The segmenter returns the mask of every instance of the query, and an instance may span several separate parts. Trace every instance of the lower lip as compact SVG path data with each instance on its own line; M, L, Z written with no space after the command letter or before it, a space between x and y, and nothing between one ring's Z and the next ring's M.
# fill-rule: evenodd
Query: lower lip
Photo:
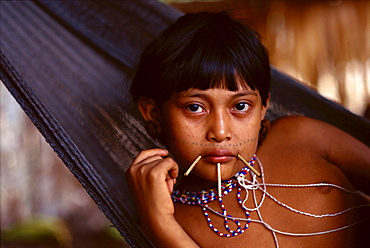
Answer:
M224 163L228 162L233 158L235 157L231 156L208 156L203 159L210 163Z

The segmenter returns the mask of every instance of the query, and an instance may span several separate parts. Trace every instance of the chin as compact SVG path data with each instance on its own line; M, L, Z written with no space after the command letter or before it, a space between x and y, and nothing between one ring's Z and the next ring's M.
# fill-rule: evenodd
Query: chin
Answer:
M204 180L216 182L218 181L217 168L217 166L215 165L211 165L215 168L213 169L211 169L206 172L200 172L196 173L198 177L202 178ZM232 177L240 170L237 169L233 169L229 168L225 169L224 167L228 165L226 165L223 167L221 163L221 177L222 181L225 180L226 180Z

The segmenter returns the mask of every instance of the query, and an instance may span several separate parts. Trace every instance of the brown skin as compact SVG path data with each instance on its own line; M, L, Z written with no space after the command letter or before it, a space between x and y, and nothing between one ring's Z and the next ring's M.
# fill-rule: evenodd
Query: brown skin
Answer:
M222 89L211 89L203 91L193 89L173 95L170 100L166 102L160 111L151 99L141 99L139 106L144 119L160 126L159 132L163 133L173 158L168 157L168 151L161 149L152 149L141 152L133 162L127 173L129 184L135 199L143 230L157 247L275 247L271 232L262 225L252 222L249 228L244 234L231 238L218 237L208 226L200 207L172 203L170 195L179 172L179 167L187 168L200 153L205 158L200 161L189 176L182 179L177 188L195 190L215 187L217 179L215 163L221 161L222 179L229 178L242 168L243 164L235 156L239 153L248 160L255 153L260 121L264 118L266 107L262 105L258 92L252 91L247 87L234 92ZM266 183L299 184L329 182L351 189L356 188L365 192L368 188L365 182L370 179L370 149L347 134L325 123L305 117L285 117L273 123L266 139L257 151L257 156L263 164ZM344 193L336 189L326 187L320 188L290 189L269 187L268 191L279 200L297 209L317 214L337 212L352 206L370 202L358 195ZM279 230L290 232L317 232L340 227L369 217L369 208L357 209L336 217L324 218L313 218L294 213L278 205L267 198L261 208L262 218L270 225ZM359 242L369 242L367 236L360 232L369 228L368 221L345 230L323 235L308 237L293 237L277 234L280 247L358 247ZM235 191L223 198L229 214L239 217L244 217L239 205L237 205ZM212 221L222 231L223 219L213 216ZM246 206L254 207L250 196ZM209 205L218 210L218 202ZM259 219L254 211L250 217Z

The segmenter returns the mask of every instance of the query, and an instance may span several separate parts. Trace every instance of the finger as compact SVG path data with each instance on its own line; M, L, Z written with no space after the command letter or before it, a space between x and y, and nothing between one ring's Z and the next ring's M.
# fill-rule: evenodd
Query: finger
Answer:
M179 171L179 167L174 161L173 165L175 166L171 166L166 176L166 182L168 190L170 194L173 192L174 186L176 183L176 178L178 177Z
M152 156L144 159L137 164L140 165L144 165L152 163L156 161L161 162L157 160L162 160L163 158L163 157L156 155L157 156Z
M179 167L175 161L171 158L169 157L165 157L167 158L162 158L161 160L155 161L151 163L151 166L147 167L151 172L154 175L160 175L165 176L161 178L165 180L169 179L173 179L177 177L179 172Z
M154 148L154 149L145 150L140 152L136 158L134 160L132 164L139 164L143 162L144 160L149 158L152 157L158 156L163 157L168 155L168 151L167 150L158 148Z
M174 186L176 183L176 179L168 179L167 181L166 179L167 186L170 194L173 192Z
M165 160L163 161L168 162L168 168L167 166L168 175L167 173L168 177L168 178L175 179L173 178L177 178L179 171L179 167L178 165L172 158L168 157L163 159Z
M170 168L172 169L168 171L168 174L171 179L176 179L178 177L179 169L178 165L176 163L176 167Z

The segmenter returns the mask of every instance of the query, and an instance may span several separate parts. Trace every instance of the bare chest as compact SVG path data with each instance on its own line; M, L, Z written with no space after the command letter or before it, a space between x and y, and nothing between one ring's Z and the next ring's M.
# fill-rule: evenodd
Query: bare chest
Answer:
M225 208L221 207L218 201L211 203L206 211L200 206L188 206L181 204L176 204L176 218L191 237L202 247L276 247L276 242L281 247L356 247L352 241L364 228L369 227L369 221L338 231L333 230L349 226L368 217L369 208L351 208L367 203L364 199L358 195L346 192L332 185L339 185L350 189L350 185L346 179L336 168L329 165L324 161L312 159L306 163L294 164L294 160L284 162L284 168L273 167L271 161L267 160L264 166L265 185L250 186L248 190L243 189L240 197L243 201L242 206L239 202L235 189L223 199ZM224 213L225 210L227 215L233 216L225 221L225 218L215 213ZM229 234L234 237L220 237L220 233ZM241 234L235 236L231 234L244 230ZM360 242L367 242L363 236ZM260 179L258 183L263 183Z

